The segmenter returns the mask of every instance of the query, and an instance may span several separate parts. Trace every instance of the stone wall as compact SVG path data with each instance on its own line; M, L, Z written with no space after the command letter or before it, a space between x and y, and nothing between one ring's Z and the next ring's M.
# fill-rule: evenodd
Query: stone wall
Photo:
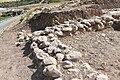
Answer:
M99 16L103 13L102 12L101 8L97 5L91 5L87 6L75 7L70 8L70 7L63 10L59 10L55 9L47 12L48 11L44 11L40 13L35 15L29 22L31 30L33 31L41 29L43 29L48 26L54 26L52 25L63 23L64 21L71 20L75 20L73 19L77 20L81 18L85 18L83 19L89 18L95 16Z

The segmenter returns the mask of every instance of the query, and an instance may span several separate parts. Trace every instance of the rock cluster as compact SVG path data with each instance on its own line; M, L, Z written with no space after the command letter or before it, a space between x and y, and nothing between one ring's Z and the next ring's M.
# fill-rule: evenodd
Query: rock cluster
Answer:
M64 77L64 74L62 70L66 70L69 72L81 73L80 76L82 77L77 77L70 80L108 80L108 76L104 74L100 73L96 71L92 68L91 67L88 63L79 63L80 58L81 60L82 54L83 53L76 51L72 50L72 47L70 47L62 43L59 39L59 37L71 36L76 33L78 32L93 31L99 31L107 28L112 27L112 26L117 20L112 17L113 16L108 15L104 15L100 17L96 17L89 19L82 19L82 18L78 20L73 20L65 21L64 24L61 24L50 27L46 27L45 30L42 30L36 31L31 34L26 35L24 30L18 33L18 40L16 44L17 45L26 41L30 44L31 51L33 52L34 57L33 57L36 61L36 63L40 66L36 69L40 69L39 67L41 66L43 66L44 67L42 73L44 75L48 77L52 77L55 80L64 80L63 75ZM78 64L78 62L80 67L79 68L77 67L76 69L76 64Z
M59 24L63 24L64 22L64 21L68 20L72 20L76 19L74 20L81 18L87 19L92 17L95 16L99 16L103 14L102 11L103 10L99 7L100 6L95 4L87 5L85 4L84 6L84 2L88 1L86 0L84 1L82 0L83 4L79 3L80 2L76 3L77 2L73 3L68 3L61 5L61 6L50 9L51 10L47 9L43 10L42 12L37 14L32 17L34 18L32 18L28 21L31 29L33 31L37 30L44 29L48 26L53 26Z

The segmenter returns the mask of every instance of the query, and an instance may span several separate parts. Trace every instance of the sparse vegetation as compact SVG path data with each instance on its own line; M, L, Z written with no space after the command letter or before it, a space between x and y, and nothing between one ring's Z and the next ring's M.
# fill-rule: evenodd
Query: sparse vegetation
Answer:
M0 3L0 7L17 7L18 6L27 5L39 3L42 1L40 0L20 0L22 1L18 1L6 2ZM54 3L64 1L70 1L68 0L43 0L46 2L50 3Z
M1 22L11 17L12 16L8 16L2 17L1 15L0 19L0 23Z

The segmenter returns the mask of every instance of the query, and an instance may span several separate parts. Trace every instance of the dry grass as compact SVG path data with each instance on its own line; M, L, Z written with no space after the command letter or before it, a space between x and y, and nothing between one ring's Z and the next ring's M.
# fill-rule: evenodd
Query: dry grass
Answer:
M0 0L0 2L8 2L15 1L17 0Z

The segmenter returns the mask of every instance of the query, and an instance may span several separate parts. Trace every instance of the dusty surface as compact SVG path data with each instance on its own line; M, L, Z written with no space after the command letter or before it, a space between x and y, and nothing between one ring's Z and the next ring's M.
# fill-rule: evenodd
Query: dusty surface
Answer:
M83 57L79 60L81 61L76 64L77 69L78 67L79 69L79 65L84 62L86 62L90 64L94 70L107 74L110 79L111 80L120 80L120 33L119 31L110 30L106 30L98 32L93 32L77 33L76 35L64 37L59 39L65 44L72 47L74 50L79 51L83 54ZM32 65L32 62L29 56L25 56L24 52L25 51L20 49L23 49L24 45L20 47L16 47L15 45L16 37L18 32L8 31L9 32L5 32L1 35L0 36L0 74L0 80L44 80L39 78L42 77L37 72ZM64 75L65 74L64 80L68 80L79 75L74 75L75 74L67 75L65 71L62 71ZM28 53L29 55L29 52Z
M27 67L32 64L30 59L26 57L23 57L23 50L20 50L24 47L19 47L19 48L15 46L16 36L16 32L4 32L4 34L0 35L0 48L1 46L0 51L0 79L3 80L31 80L31 77L33 73L33 72L34 71L29 68Z
M65 37L60 39L63 43L68 45L69 46L73 47L74 50L80 51L83 55L82 59L80 61L84 62L88 62L92 67L93 68L98 71L101 72L101 71L109 76L110 80L119 80L120 76L120 32L118 31L111 31L104 30L106 31L98 32L80 33L77 34L72 37L70 36ZM16 43L13 41L16 41L16 32L10 33L12 32L5 32L0 38L0 44L1 48L0 49L0 76L1 80L40 80L38 76L40 74L36 74L34 69L30 69L28 66L32 65L31 60L28 58L30 57L22 57L24 56L23 52L22 47L15 47L14 43ZM81 62L78 62L78 67ZM70 79L70 76L66 76L66 78L69 77Z
M61 40L63 43L68 45L69 46L73 47L74 50L80 51L83 55L82 59L80 59L84 62L88 62L92 67L93 68L96 70L101 72L101 71L106 74L107 73L109 78L111 79L109 80L119 80L120 78L120 32L116 31L104 31L102 32L92 32L84 34L80 34L80 33L76 35L72 36L74 37L68 37L70 36L61 39ZM79 66L79 63L78 64Z

